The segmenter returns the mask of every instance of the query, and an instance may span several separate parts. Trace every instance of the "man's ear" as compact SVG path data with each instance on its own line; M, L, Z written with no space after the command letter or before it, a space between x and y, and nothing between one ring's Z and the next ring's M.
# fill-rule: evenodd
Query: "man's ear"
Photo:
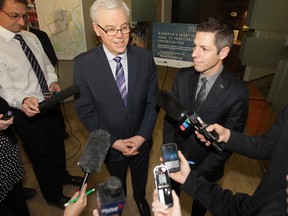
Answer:
M99 28L97 24L93 22L92 24L94 31L98 37L100 37L99 30Z
M227 46L223 48L222 49L219 54L220 59L222 60L227 57L228 53L229 55L230 48Z

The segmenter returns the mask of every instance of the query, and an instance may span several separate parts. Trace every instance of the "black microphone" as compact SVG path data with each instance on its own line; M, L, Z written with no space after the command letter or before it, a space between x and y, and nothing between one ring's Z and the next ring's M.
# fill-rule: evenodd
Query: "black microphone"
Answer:
M55 94L51 94L53 95L49 98L43 101L39 106L40 113L41 112L42 112L57 104L58 103L71 96L79 93L80 91L80 89L78 85L72 85Z
M166 90L162 90L158 92L157 101L157 105L165 111L167 115L171 117L174 121L180 122L180 128L183 132L191 126L201 134L211 143L214 148L221 152L223 151L221 147L217 144L219 136L215 130L208 132L206 129L209 125L203 122L203 120L196 114L192 115L188 115L188 111L184 106L177 98L167 91Z
M81 191L83 187L87 180L89 174L95 172L100 172L102 168L102 165L104 161L108 151L110 147L110 137L111 137L109 133L103 130L99 129L94 131L90 133L87 141L85 147L84 151L81 156L78 164L81 169L85 174L83 182L81 187L80 190Z
M116 176L112 176L108 178L108 180L104 183L102 183L98 185L97 196L97 201L98 205L99 213L100 216L109 216L117 214L121 215L125 202L125 196L123 191L122 186L121 180L117 177Z

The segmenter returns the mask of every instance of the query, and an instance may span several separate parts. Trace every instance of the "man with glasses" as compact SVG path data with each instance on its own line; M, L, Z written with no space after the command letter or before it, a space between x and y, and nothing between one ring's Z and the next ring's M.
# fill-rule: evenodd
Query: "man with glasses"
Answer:
M128 44L130 35L129 15L130 11L126 4L121 0L96 0L90 9L90 14L96 35L101 38L102 44L91 50L78 56L74 60L74 83L80 86L80 96L76 101L76 110L79 118L88 131L91 132L98 129L102 129L111 134L111 146L105 160L106 166L111 176L116 176L121 179L125 193L127 195L126 178L127 171L130 167L132 181L133 195L141 215L150 215L150 209L145 197L146 193L145 188L147 179L148 171L149 152L152 144L152 134L157 116L158 112L156 104L156 98L158 90L156 67L151 51Z
M60 88L58 84L58 79L53 66L50 62L43 49L40 42L35 35L29 32L22 30L28 17L27 10L27 0L0 0L0 42L1 46L0 53L0 96L6 100L13 111L14 119L14 127L16 132L21 140L26 153L31 162L43 196L49 205L55 206L63 209L65 204L70 198L63 195L63 185L67 184L82 185L83 177L71 176L66 169L66 159L64 142L62 134L61 122L59 104L44 113L40 113L38 104L44 101L44 94L50 91L60 92Z

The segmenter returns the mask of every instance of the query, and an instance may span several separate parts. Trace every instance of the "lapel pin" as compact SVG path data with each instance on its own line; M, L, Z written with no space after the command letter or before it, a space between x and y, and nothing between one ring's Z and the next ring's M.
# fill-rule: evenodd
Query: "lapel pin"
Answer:
M220 86L220 88L224 89L224 87L221 83Z

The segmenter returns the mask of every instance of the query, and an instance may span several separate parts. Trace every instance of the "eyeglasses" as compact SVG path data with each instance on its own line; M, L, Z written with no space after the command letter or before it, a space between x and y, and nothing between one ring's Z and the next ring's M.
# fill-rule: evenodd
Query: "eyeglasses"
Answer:
M114 28L109 28L111 29L106 30L98 24L96 25L101 29L109 36L114 36L118 34L118 30L119 31L123 34L128 34L130 32L131 28L129 24L127 24L118 29Z
M28 19L29 18L29 14L27 13L23 14L23 15L15 13L15 15L10 15L2 9L0 9L2 12L3 12L9 17L13 20L20 20L22 18L24 20Z

